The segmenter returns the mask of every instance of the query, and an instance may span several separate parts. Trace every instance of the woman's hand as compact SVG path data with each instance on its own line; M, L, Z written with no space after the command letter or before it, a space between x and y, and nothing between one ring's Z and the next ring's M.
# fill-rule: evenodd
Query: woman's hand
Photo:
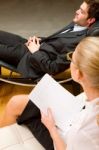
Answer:
M55 125L55 121L52 114L51 109L48 109L47 111L47 115L45 115L42 111L41 114L41 120L42 122L46 127L49 131L54 143L55 147L56 150L66 150L66 145L64 141L60 135L58 131L56 126Z
M55 120L54 119L50 108L47 109L47 114L43 114L45 113L41 112L41 120L42 122L46 127L49 131L49 132L53 132L51 131L56 128L55 124Z

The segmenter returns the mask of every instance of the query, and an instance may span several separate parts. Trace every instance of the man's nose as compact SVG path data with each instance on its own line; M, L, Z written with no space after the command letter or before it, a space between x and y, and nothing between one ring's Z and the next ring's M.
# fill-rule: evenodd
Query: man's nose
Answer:
M80 9L76 10L76 14L79 14L79 10Z

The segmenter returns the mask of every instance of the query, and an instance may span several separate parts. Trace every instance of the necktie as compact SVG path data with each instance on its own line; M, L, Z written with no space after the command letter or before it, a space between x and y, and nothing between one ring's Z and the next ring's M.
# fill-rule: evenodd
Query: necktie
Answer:
M67 33L73 31L73 27L70 28L60 33L62 34Z

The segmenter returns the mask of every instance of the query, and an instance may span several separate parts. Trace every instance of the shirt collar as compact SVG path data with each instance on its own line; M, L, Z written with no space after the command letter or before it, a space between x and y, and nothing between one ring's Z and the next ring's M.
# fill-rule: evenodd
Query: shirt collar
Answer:
M87 27L83 26L82 26L75 24L74 27L73 31L81 31L87 29Z
M99 103L99 98L97 98L91 101L88 101L88 99L85 103L85 107L91 109L98 104L96 103Z

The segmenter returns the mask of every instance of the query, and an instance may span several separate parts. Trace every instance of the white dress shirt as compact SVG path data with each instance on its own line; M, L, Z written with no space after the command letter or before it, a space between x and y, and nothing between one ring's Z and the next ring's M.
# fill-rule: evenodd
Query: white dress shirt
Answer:
M86 104L86 108L79 113L78 115L78 119L75 120L75 124L74 122L71 127L67 133L66 134L64 138L66 142L67 147L66 150L99 150L99 127L97 123L97 119L96 118L97 114L99 114L99 105L97 105L97 102L99 102L99 98L98 98L94 100L89 102L87 100Z
M70 29L64 30L66 31L61 32L61 34L63 33L70 32L68 31L72 32L81 31L87 29L87 27L85 27L75 24L73 29L72 30Z

